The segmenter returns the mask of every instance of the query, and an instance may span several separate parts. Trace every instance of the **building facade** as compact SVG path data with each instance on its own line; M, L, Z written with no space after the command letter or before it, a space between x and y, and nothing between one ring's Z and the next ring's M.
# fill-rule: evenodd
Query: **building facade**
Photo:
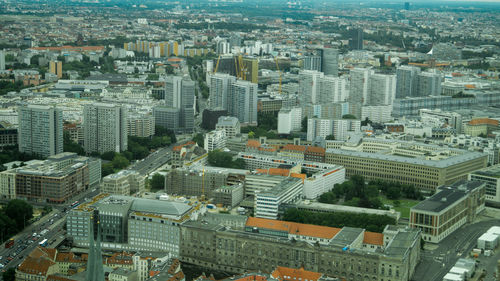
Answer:
M109 151L120 152L126 150L128 142L127 137L127 116L126 111L123 107L113 104L99 103L95 103L84 106L84 148L87 153L97 152L102 154Z

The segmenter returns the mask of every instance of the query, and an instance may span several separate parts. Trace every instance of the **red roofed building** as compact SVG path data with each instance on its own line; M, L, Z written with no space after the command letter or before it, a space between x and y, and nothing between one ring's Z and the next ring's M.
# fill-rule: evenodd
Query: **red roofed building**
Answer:
M304 154L307 148L306 146L300 145L287 144L280 150L279 155L283 157L291 158L293 159L304 160Z
M54 274L59 272L59 265L55 262L55 258L57 253L57 249L49 249L37 246L16 269L16 280L46 280L48 275Z
M306 270L302 267L298 269L279 266L271 273L271 276L275 278L280 281L295 281L299 280L304 281L317 281L324 275L321 273Z
M325 161L325 149L321 147L312 146L308 146L305 152L304 153L304 160L309 161L315 162L319 162L324 163Z
M499 121L494 119L486 118L478 118L472 120L465 125L464 131L466 135L475 136L483 135L486 136L490 134L491 132L499 129Z

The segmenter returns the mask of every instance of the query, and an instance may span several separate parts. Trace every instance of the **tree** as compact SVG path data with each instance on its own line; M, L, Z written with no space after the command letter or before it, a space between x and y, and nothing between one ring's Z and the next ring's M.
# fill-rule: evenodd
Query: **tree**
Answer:
M64 132L63 143L63 151L68 152L73 152L78 154L79 155L85 155L85 151L83 147L79 144L72 141L68 132Z
M163 175L156 173L158 174L154 174L151 180L151 191L155 191L162 190L165 188L165 178Z
M195 135L192 140L193 141L197 143L199 147L204 147L204 137L202 133L199 133Z
M357 119L357 117L351 114L346 114L342 116L342 119Z
M101 171L102 177L104 177L110 174L112 174L114 173L113 164L111 163L104 163L106 164L102 164Z
M11 267L6 270L6 271L2 273L3 280L6 281L15 281L15 274L16 272L14 267Z
M12 199L14 200L10 200L5 208L5 214L10 218L14 220L16 224L18 230L22 230L28 224L29 220L33 218L33 207L24 200L16 199Z
M112 161L115 156L116 153L113 151L109 151L107 152L103 152L105 153L101 154L101 159L105 160Z
M335 136L333 135L328 135L328 137L327 135L325 139L328 140L335 140Z
M128 159L124 156L119 154L116 154L112 161L113 167L116 169L123 169L127 167L130 163Z
M371 119L370 121L368 117L366 117L365 120L361 121L361 126L367 126L369 123L371 126L372 122Z
M241 169L245 169L245 164L243 159L232 160L232 156L231 154L227 152L217 151L212 151L208 153L208 162L211 166L227 168Z

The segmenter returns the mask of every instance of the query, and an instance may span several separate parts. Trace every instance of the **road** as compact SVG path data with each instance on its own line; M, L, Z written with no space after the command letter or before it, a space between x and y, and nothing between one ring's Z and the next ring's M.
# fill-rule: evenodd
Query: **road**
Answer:
M430 281L441 281L443 278L455 264L458 259L469 257L469 253L476 247L477 238L487 231L492 226L499 225L498 219L491 219L465 225L455 231L438 244L436 249L432 250L426 250L422 251L420 262L416 268L415 273L412 280L417 281L423 280Z
M138 161L129 167L129 169L137 171L141 174L146 175L157 169L166 163L170 160L172 156L171 149L173 146L172 144L171 146L158 149L158 150L151 154L147 157L143 159Z

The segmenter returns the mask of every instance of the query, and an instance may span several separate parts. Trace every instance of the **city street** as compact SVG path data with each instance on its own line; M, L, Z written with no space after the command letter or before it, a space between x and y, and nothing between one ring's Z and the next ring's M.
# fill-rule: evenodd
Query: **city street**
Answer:
M147 175L153 171L160 167L166 163L171 160L171 149L173 146L172 144L171 146L163 148L158 149L156 152L152 153L147 157L143 159L138 161L132 165L131 165L129 169L134 170L140 173L140 174Z
M420 264L416 267L415 273L412 280L417 281L425 280L432 281L441 281L443 278L455 264L459 258L468 258L471 250L476 247L477 238L487 231L491 226L500 225L499 219L487 218L481 221L465 225L460 228L450 235L437 245L430 245L425 248L433 248L435 249L422 251ZM488 271L494 272L495 268L493 268Z

